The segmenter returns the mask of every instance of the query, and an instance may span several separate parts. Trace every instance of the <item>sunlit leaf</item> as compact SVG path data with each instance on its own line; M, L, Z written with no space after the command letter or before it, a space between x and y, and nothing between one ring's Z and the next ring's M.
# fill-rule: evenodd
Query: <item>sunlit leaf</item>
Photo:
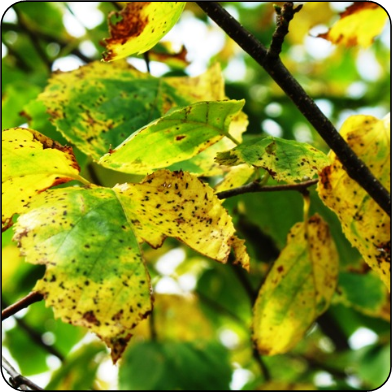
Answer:
M278 181L285 181L288 183L293 183L311 178L326 166L330 164L328 157L320 151L308 144L269 136L270 137L250 139L244 142L230 151L218 153L216 160L218 163L231 166L235 166L244 163L263 168L269 172L272 177Z
M79 168L72 151L72 147L65 147L34 130L23 128L12 128L2 131L2 186L3 190L2 199L2 229L5 229L11 225L12 216L22 212L28 205L33 197L49 187L79 178Z
M350 178L335 154L332 151L329 155L333 164L322 171L317 189L323 202L337 214L341 222L344 233L353 246L357 248L371 268L375 270L386 285L390 288L390 218L366 192L363 188ZM389 119L379 120L371 116L359 115L349 117L343 125L340 132L350 146L369 168L375 176L389 191L390 187L390 126Z
M228 138L224 138L219 141L195 156L187 160L175 163L168 168L171 170L180 170L187 171L195 175L210 176L222 175L227 172L228 168L220 165L214 160L218 152L225 151L236 146L234 142ZM248 119L245 113L241 112L234 116L231 122L229 130L230 135L237 141L242 143L242 134L246 131L248 124Z
M180 109L174 110L142 128L133 134L115 149L111 151L100 159L99 163L104 166L118 171L137 174L144 174L158 168L162 168L191 157L223 138L223 136L230 136L229 131L231 120L242 108L245 101L214 101L200 102Z
M228 390L231 377L231 369L227 350L221 345L202 342L195 343L185 342L169 342L144 341L133 345L126 353L119 370L119 380L120 388L126 390Z
M127 2L125 7L122 11L109 14L109 19L110 37L104 40L107 50L104 54L103 61L108 61L117 60L135 54L139 54L147 51L157 44L162 37L173 27L179 18L185 6L186 2Z
M214 194L212 189L193 176L180 172L160 171L145 178L142 183L118 185L112 189L96 187L88 189L72 188L49 190L36 197L29 206L29 212L20 216L15 227L15 239L21 247L27 261L34 264L46 264L45 277L37 283L34 290L43 294L47 304L54 308L55 315L64 321L92 329L112 350L112 357L115 362L121 355L131 335L131 331L151 310L149 277L142 260L139 244L144 241L158 248L167 236L177 238L206 256L225 263L232 247L240 264L246 268L249 261L242 241L236 238L231 218Z
M136 131L152 121L161 117L174 107L183 107L199 101L213 101L225 99L223 80L219 65L215 64L202 75L195 77L177 77L155 78L145 73L139 72L125 62L119 61L109 65L98 62L94 62L71 72L55 73L50 80L49 84L39 98L45 105L53 123L68 141L77 146L81 151L97 160L111 149L115 148Z
M226 190L232 189L240 186L246 184L255 173L255 168L251 167L247 164L243 164L232 168L226 175L222 181L215 187L217 193Z
M388 19L388 13L379 4L372 2L355 2L351 5L340 15L340 18L328 32L317 36L328 40L335 44L341 44L347 46L354 46L359 45L363 47L369 47L373 42L374 38L380 34L384 28L385 23Z
M253 330L253 336L260 354L273 355L286 352L293 348L304 336L306 332L318 316L322 314L328 307L336 286L338 267L338 255L327 225L317 214L308 220L307 229L304 223L298 223L293 227L288 236L287 244L274 264L263 285L256 301L254 309Z

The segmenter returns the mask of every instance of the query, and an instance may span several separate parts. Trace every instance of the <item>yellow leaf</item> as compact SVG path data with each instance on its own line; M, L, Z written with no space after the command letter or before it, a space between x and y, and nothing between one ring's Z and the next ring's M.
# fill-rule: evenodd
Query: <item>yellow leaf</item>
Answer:
M55 185L68 182L74 179L80 179L79 174L80 169L73 154L71 147L65 147L34 130L23 128L13 128L2 131L2 186L3 190L2 201L2 229L4 230L12 225L12 216L22 212L34 196L46 189Z
M248 262L243 244L234 236L235 230L231 219L221 202L215 195L213 189L195 177L186 172L171 172L167 170L160 170L148 176L139 184L127 184L117 185L113 188L126 214L133 223L135 233L140 242L145 241L155 248L160 247L166 237L176 237L192 248L215 260L226 263L232 246L237 253L237 262L247 268Z
M145 52L155 46L164 35L172 28L179 18L185 6L186 2L127 2L125 8L119 12L114 12L109 15L110 38L105 39L105 42L107 50L104 54L104 61L108 61L117 60L135 54L139 54ZM113 23L112 19L121 18Z
M229 171L224 178L215 188L216 192L220 192L238 187L247 183L254 174L256 169L246 164L241 165L233 167L230 167Z
M376 3L372 2L355 2L345 10L340 16L340 20L336 22L334 26L326 33L318 35L318 37L324 38L335 44L342 44L346 46L354 46L359 45L366 48L371 45L375 37L381 33L388 18L386 11Z
M316 318L324 312L328 307L336 287L338 268L338 254L327 224L317 214L308 220L307 229L304 223L297 223L291 230L288 236L287 244L274 264L263 285L254 306L253 331L253 336L260 354L273 355L287 352L295 346L303 337Z
M45 275L36 285L34 290L44 295L47 306L52 306L55 316L71 324L86 327L97 334L112 350L111 354L114 362L120 358L137 324L150 313L152 308L149 276L144 264L140 248L141 242L147 242L154 247L159 247L167 236L177 238L204 255L223 263L227 261L230 251L234 250L236 261L248 269L249 263L243 240L238 240L230 217L210 187L188 173L162 170L146 177L141 183L116 185L113 189L98 187L87 188L73 187L49 190L38 195L30 204L28 212L19 216L15 228L14 239L18 244L28 263L46 265Z
M347 175L336 155L331 151L329 156L333 164L321 172L317 190L323 202L337 214L342 224L343 231L351 244L357 248L371 268L375 270L386 285L390 289L390 218L366 192L366 191ZM379 180L388 191L390 190L390 126L389 119L379 120L372 116L358 115L349 117L343 125L340 133L354 151L370 169L375 177Z

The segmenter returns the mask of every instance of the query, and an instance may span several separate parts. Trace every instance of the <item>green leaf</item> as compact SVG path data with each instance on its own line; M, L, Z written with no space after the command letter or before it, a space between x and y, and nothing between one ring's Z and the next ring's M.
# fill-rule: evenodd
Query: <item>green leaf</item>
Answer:
M80 180L79 168L72 151L72 147L64 147L36 131L24 128L13 128L2 131L2 185L3 189L2 202L2 230L8 228L12 223L12 215L23 212L35 195L50 187L76 179Z
M269 136L265 138L256 138L248 140L230 151L219 153L216 158L217 162L224 165L233 166L245 163L258 167L263 168L269 172L272 177L278 181L285 181L288 183L293 183L311 178L322 169L330 164L328 157L323 153L315 148L305 143L301 143Z
M123 172L137 174L144 174L150 172L154 169L162 168L191 157L220 140L224 136L232 138L229 133L229 129L232 118L242 109L244 101L214 101L200 102L180 109L174 110L137 131L116 148L101 158L98 163L111 169Z
M117 60L135 54L139 54L147 51L157 44L175 24L179 18L185 6L186 2L128 2L122 11L109 13L109 21L110 37L104 40L107 50L103 56L103 61L108 61Z
M119 384L121 389L130 390L228 390L231 377L231 368L228 358L227 350L220 345L200 342L198 344L187 342L163 342L148 341L135 343L127 351L124 359L121 363L119 373Z
M136 131L152 121L162 117L172 108L187 106L198 101L213 101L225 99L222 75L218 63L213 66L202 75L195 77L177 77L155 78L148 74L139 72L125 62L120 61L110 64L104 64L100 62L94 62L73 71L64 73L58 72L54 74L45 90L39 97L46 107L53 123L66 139L85 153L97 161L112 148L116 147Z
M350 243L357 248L370 267L376 271L382 281L390 288L390 218L367 193L358 183L350 178L335 154L331 150L330 155L332 165L321 172L317 190L322 201L337 214L342 224L343 231ZM348 118L341 128L340 133L360 159L368 166L376 178L390 191L390 125L389 116L383 120L379 120L373 116L357 115Z
M5 89L2 100L2 112L7 114L2 116L2 129L5 129L17 126L19 126L27 121L21 115L21 113L23 106L33 99L36 98L40 91L41 91L39 87L33 84L28 83L20 81L8 85Z
M253 337L261 354L270 355L284 353L292 349L303 337L316 318L324 312L328 307L336 286L338 269L338 255L327 225L318 215L314 215L307 223L297 223L289 233L287 244L274 264L265 281L260 291L254 307L253 330Z
M381 281L374 272L370 270L368 273L344 272L340 272L339 277L339 281L337 291L337 300L347 306L349 306L367 315L375 317L383 317L389 321L390 314L387 288Z
M248 268L249 260L243 242L235 237L231 218L209 187L188 173L172 173L168 171L159 171L145 178L142 183L117 185L112 189L96 187L90 189L72 188L49 190L36 197L29 206L29 212L20 216L15 226L15 239L19 244L27 262L46 265L45 277L37 283L34 290L43 294L47 304L53 307L56 316L69 323L87 327L97 334L112 350L112 357L115 362L121 355L131 335L131 331L151 310L149 277L142 260L139 244L145 241L155 247L160 247L167 236L177 238L203 254L218 261L225 263L232 247L237 256L237 262Z

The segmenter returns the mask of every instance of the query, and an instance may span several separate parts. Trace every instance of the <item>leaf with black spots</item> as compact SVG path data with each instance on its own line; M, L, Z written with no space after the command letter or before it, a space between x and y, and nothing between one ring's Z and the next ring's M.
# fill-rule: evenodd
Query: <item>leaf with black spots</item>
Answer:
M134 54L139 54L147 51L157 44L171 29L175 24L179 18L185 6L186 2L127 2L125 8L119 12L112 12L109 16L109 23L110 37L104 40L107 51L104 53L103 60L107 62L124 58Z
M53 307L55 316L71 324L87 327L98 335L112 350L112 357L114 362L120 358L132 334L133 328L152 310L149 276L145 268L139 246L143 242L147 242L155 248L161 246L166 237L175 237L204 255L223 263L227 261L232 248L237 262L248 268L249 260L243 241L237 239L231 219L210 187L188 173L163 170L146 177L141 183L116 185L113 189L97 187L87 189L71 188L49 190L37 196L29 206L29 211L18 218L14 236L27 262L46 265L45 277L37 283L34 290L44 295L47 304Z
M294 183L311 178L324 168L330 164L328 157L325 154L308 144L269 136L264 138L255 138L245 141L240 145L229 151L218 153L216 161L222 165L235 166L245 163L253 166L262 168L268 171L272 177L278 181L285 181L288 183Z
M267 277L260 291L254 307L253 328L253 338L260 353L266 355L282 354L292 349L304 336L306 332L319 315L327 310L336 287L338 271L338 254L327 224L318 215L314 215L307 223L297 223L288 234L287 244L274 264Z
M331 151L329 155L332 165L321 172L317 190L324 203L337 214L342 224L343 231L350 243L357 248L371 268L375 270L383 282L390 288L390 260L391 256L390 239L390 218L355 180L350 178L335 154ZM348 118L340 130L342 136L357 155L369 168L375 177L390 191L390 124L389 115L381 121L372 116L356 115Z
M13 215L22 213L34 197L47 188L74 180L85 182L79 175L79 168L71 147L63 146L58 143L34 130L25 128L10 128L2 131L2 229L4 230L11 226Z

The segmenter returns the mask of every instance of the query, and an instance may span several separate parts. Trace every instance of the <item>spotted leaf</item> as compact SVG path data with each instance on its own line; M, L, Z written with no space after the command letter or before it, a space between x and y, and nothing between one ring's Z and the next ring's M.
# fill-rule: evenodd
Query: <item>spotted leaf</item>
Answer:
M269 172L272 177L278 181L285 181L288 183L294 183L311 178L322 169L330 164L328 157L323 153L315 148L305 143L300 143L295 141L282 139L274 137L267 137L265 138L256 138L248 140L240 145L229 151L223 152L217 154L216 161L221 164L230 166L234 166L246 163L253 166L263 168Z
M390 218L366 192L366 191L347 175L336 155L331 151L329 156L333 164L321 172L317 190L323 202L337 214L342 224L343 231L348 239L361 253L365 261L374 269L389 289L390 285ZM390 191L390 126L389 117L381 121L372 116L358 115L349 117L343 125L340 132L350 146L387 190Z
M110 37L104 40L107 50L103 56L103 61L108 61L117 60L135 54L139 54L147 51L157 44L160 40L175 24L179 18L185 6L186 2L127 2L125 8L119 12L112 12L109 16L109 25Z
M56 316L71 324L87 327L98 335L111 349L114 362L120 358L135 327L151 310L149 275L145 268L139 246L143 242L147 242L155 248L161 246L166 237L176 237L202 254L225 264L232 248L236 256L236 261L247 268L249 261L243 241L236 237L231 218L213 193L212 189L190 174L163 170L146 177L142 183L117 185L113 189L97 187L87 189L79 188L68 188L49 190L40 194L30 203L28 212L20 216L16 224L14 237L27 261L34 264L46 264L46 271L43 279L37 282L34 290L43 294L47 304L53 307Z
M171 109L177 107L183 107L199 101L213 101L225 99L224 90L224 84L219 65L215 64L202 75L195 77L171 77L155 78L148 74L137 71L124 61L118 61L109 65L98 62L93 62L74 71L54 73L43 93L38 98L46 107L52 122L67 140L97 161L105 154L119 145L127 138L150 122L163 116ZM233 124L239 123L242 133L247 127L242 118L238 120L234 119ZM230 130L231 134L236 135L237 125L236 129Z
M327 225L320 216L314 215L307 223L307 227L302 223L297 223L291 230L288 236L287 244L276 261L268 275L260 291L254 307L253 330L253 337L261 354L272 355L284 353L292 349L303 337L316 318L328 308L336 286L338 270L338 254Z
M200 102L175 110L156 120L134 133L116 148L101 158L98 163L108 168L127 173L144 174L158 168L162 168L194 156L216 142L220 140L225 136L232 138L229 133L229 129L232 118L242 109L244 101L231 101L214 101Z
M347 46L354 46L359 45L363 47L368 47L372 44L375 37L379 35L382 31L388 18L387 12L378 4L374 2L355 2L351 5L340 15L340 18L327 33L320 34L317 36L330 41L335 44L341 44Z
M13 215L23 212L35 195L52 186L70 181L74 179L79 179L79 167L76 161L71 147L65 147L34 130L25 128L12 128L3 130L2 135L2 230L7 229L11 224Z

